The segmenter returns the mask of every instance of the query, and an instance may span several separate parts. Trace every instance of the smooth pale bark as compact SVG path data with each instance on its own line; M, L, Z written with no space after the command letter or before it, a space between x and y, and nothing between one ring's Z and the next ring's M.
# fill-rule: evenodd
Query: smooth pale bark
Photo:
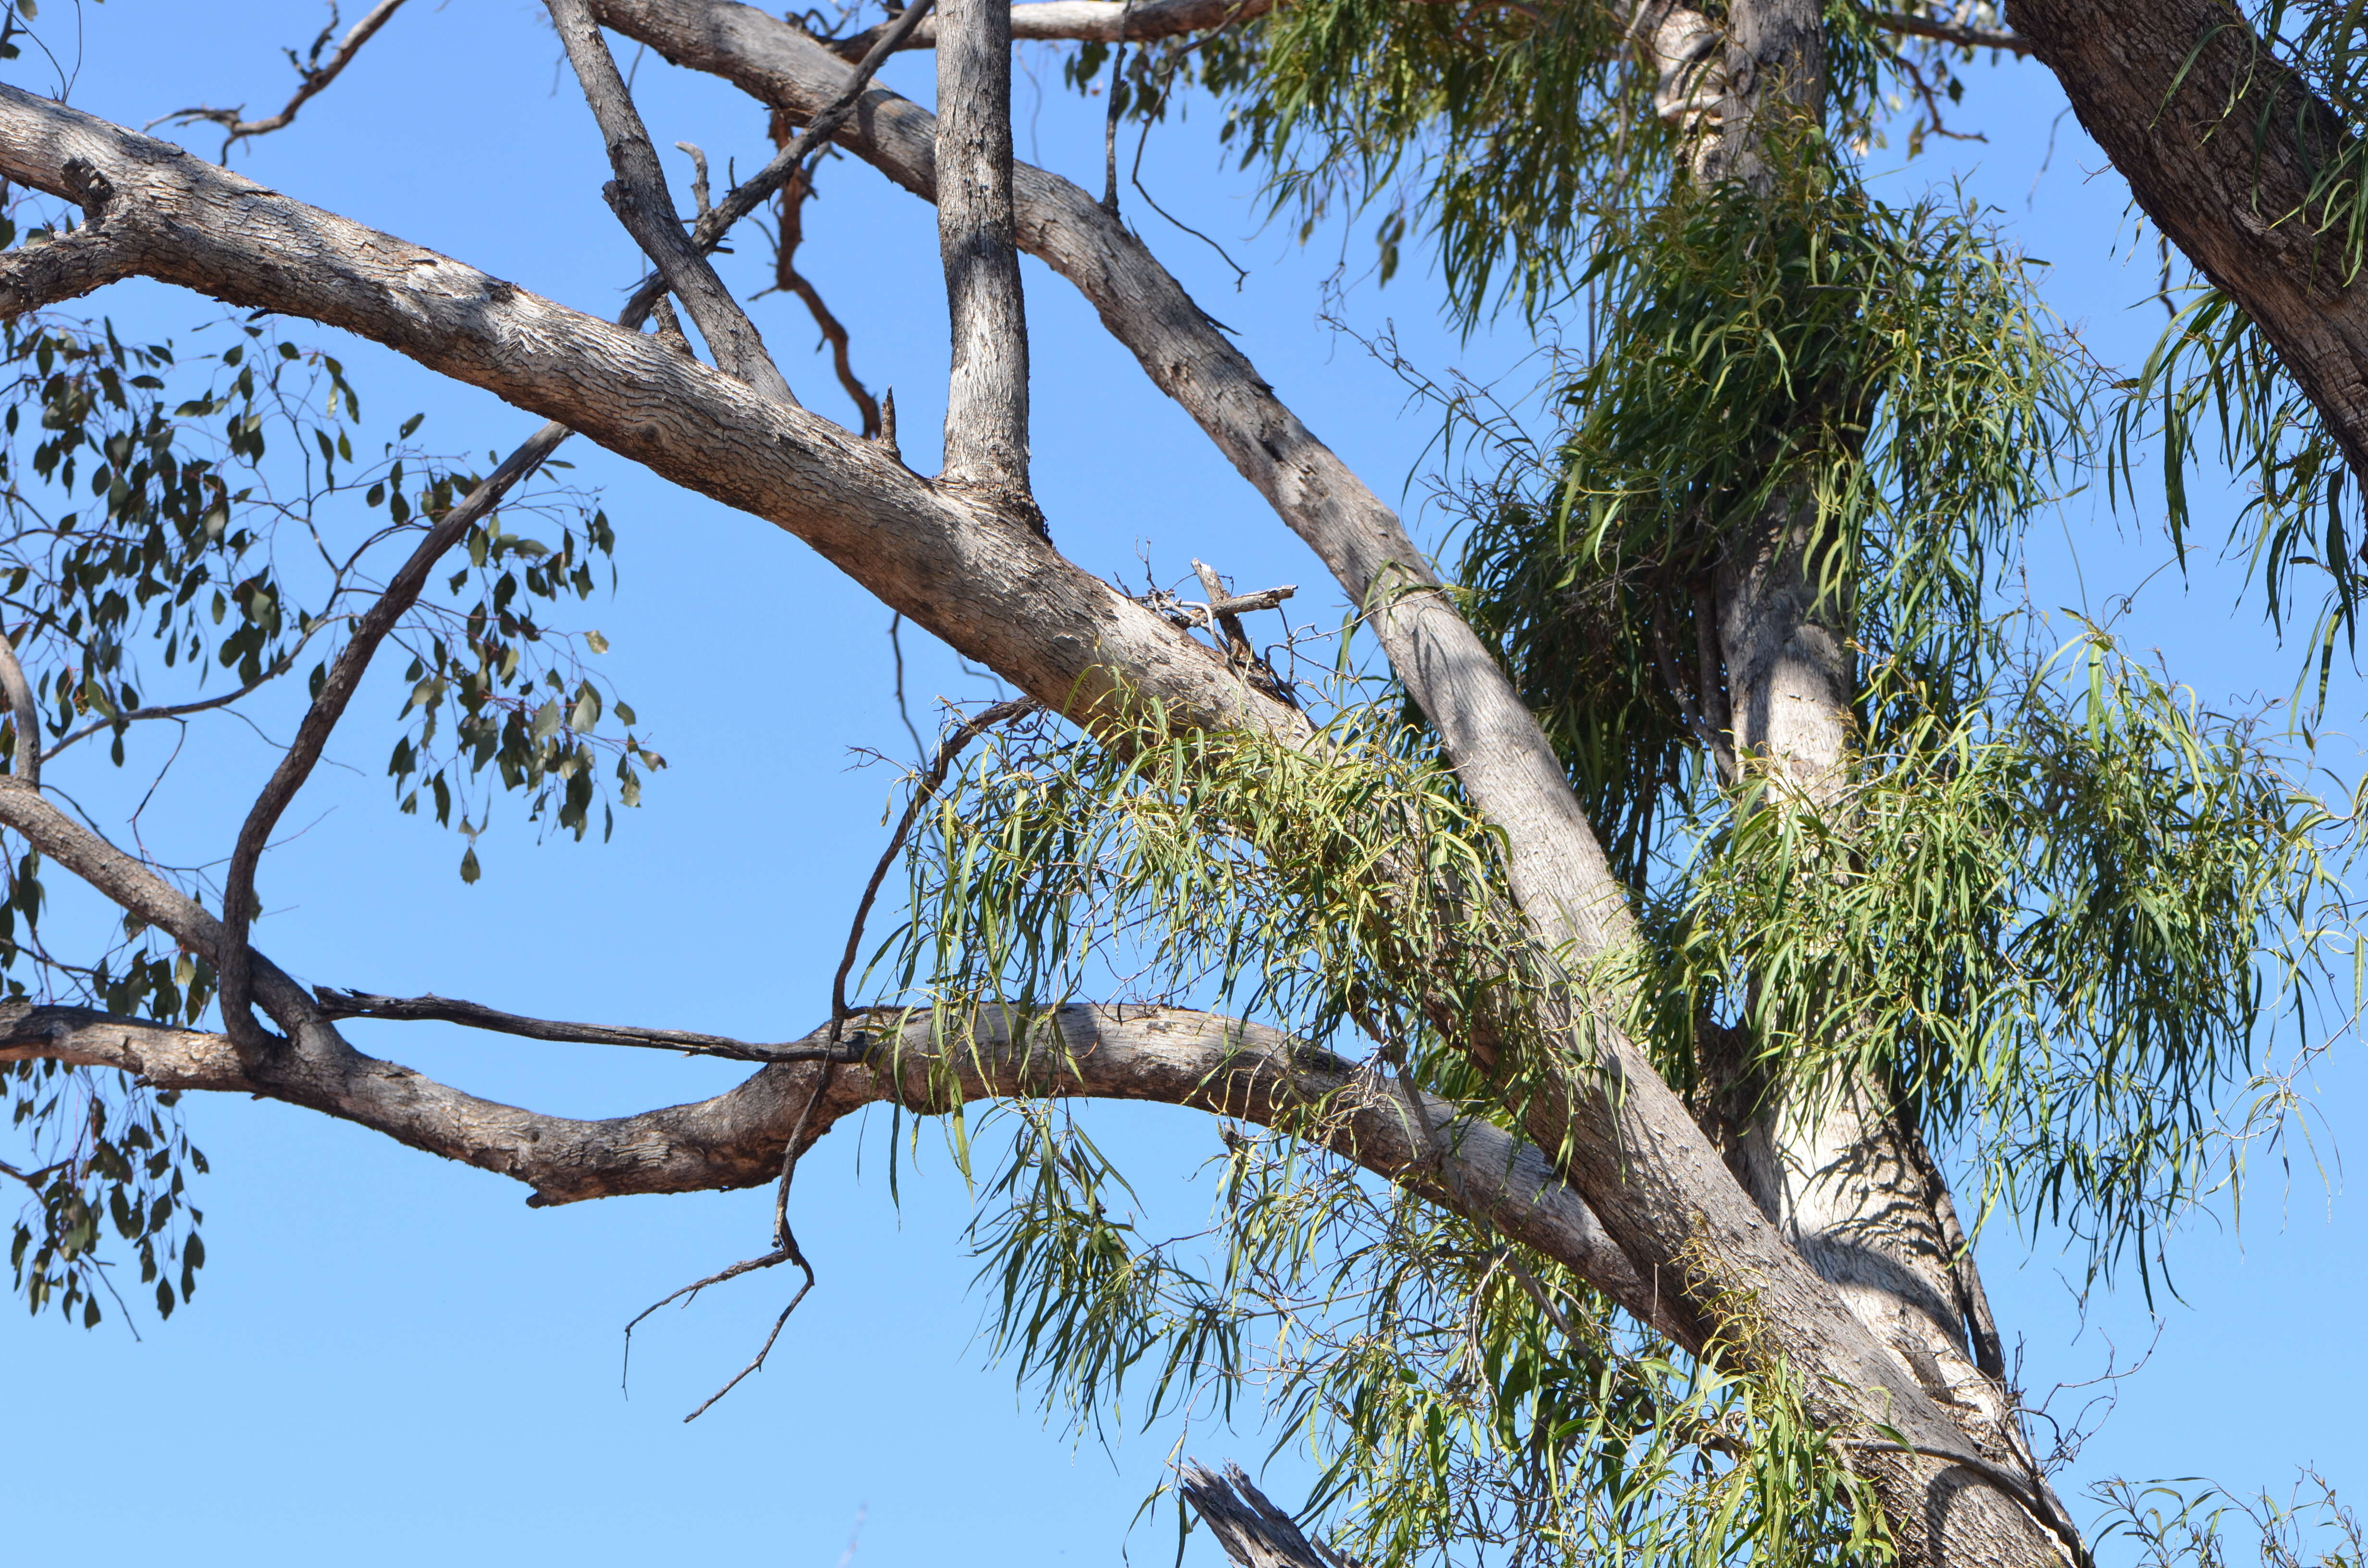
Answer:
M1034 517L1029 475L1029 342L1015 235L1010 115L1011 35L1008 0L940 0L935 19L939 22L938 164L945 173L938 206L940 248L949 300L951 347L942 479L969 488L1014 515Z
M2335 210L2311 200L2312 174L2361 153L2333 113L2229 6L2207 0L2009 0L2009 16L2038 58L2055 73L2083 127L2105 153L2148 218L2218 288L2244 309L2322 416L2356 477L2368 483L2368 302L2344 227L2360 189L2357 173L2345 176Z
M1019 244L1078 287L1160 388L1179 403L1325 562L1369 619L1395 670L1438 728L1461 780L1508 837L1515 892L1526 910L1551 928L1551 948L1573 941L1587 959L1627 946L1634 922L1620 887L1544 737L1487 649L1440 590L1438 577L1395 513L1304 426L1133 233L1075 184L1023 163L1013 171ZM763 11L720 0L593 0L602 23L679 64L723 76L795 119L813 115L842 91L848 66L818 40ZM837 142L925 199L938 199L935 116L883 88L871 92Z
M1762 1211L1863 1324L1904 1360L1927 1392L1953 1415L1972 1448L2044 1489L2014 1420L2006 1389L1977 1366L1969 1336L1977 1277L1953 1265L1948 1194L1931 1163L1911 1158L1911 1133L1876 1080L1856 1074L1818 1091L1782 1082L1782 1067L1759 1059L1746 1027L1712 1032L1705 1041L1703 1119L1725 1146L1729 1165ZM1704 704L1725 713L1727 748L1761 787L1737 797L1741 809L1812 814L1839 825L1849 813L1858 674L1851 648L1851 584L1821 551L1814 499L1801 487L1786 486L1725 550L1712 572L1708 597L1724 699ZM1664 115L1692 133L1693 175L1704 187L1733 181L1774 200L1782 160L1816 153L1792 143L1816 131L1825 91L1823 11L1816 0L1736 0L1723 45L1710 43L1677 12L1659 19L1655 37L1678 40L1661 72ZM1857 1021L1839 1017L1827 1026L1841 1032ZM1946 1537L1918 1546L1948 1551Z
M1114 41L1171 37L1249 21L1269 11L1273 0L1149 0L1131 5L1121 0L1042 0L1009 6L1011 37L1019 41ZM885 23L830 46L846 58L856 59L894 23ZM936 47L939 40L939 20L927 17L899 46L906 49Z

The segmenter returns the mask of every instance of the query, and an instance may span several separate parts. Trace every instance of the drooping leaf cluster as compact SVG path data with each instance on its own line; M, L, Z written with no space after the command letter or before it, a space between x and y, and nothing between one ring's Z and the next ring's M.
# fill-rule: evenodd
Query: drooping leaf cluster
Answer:
M203 1213L190 1203L188 1177L206 1171L205 1156L190 1143L178 1116L176 1092L145 1093L123 1082L120 1074L103 1074L44 1061L10 1064L6 1075L13 1135L27 1150L24 1165L0 1165L0 1174L22 1185L30 1195L12 1224L10 1257L15 1287L36 1315L49 1307L92 1328L103 1320L102 1293L123 1308L123 1299L99 1248L109 1230L131 1249L160 1318L191 1298L205 1253L199 1229Z
M1554 1265L1360 1172L1291 1134L1226 1127L1209 1227L1181 1239L1147 1241L1133 1189L1087 1134L1053 1108L1023 1101L1004 1108L1013 1124L1008 1156L973 1229L995 1348L1038 1386L1051 1414L1093 1427L1171 1415L1226 1418L1243 1395L1263 1406L1274 1450L1298 1447L1321 1469L1310 1507L1331 1512L1330 1545L1372 1568L1451 1563L1876 1563L1889 1559L1879 1512L1778 1374L1738 1377L1676 1354Z
M1499 838L1473 813L1415 733L1361 709L1346 710L1306 748L1236 733L1177 732L1148 708L1119 745L1040 727L991 739L942 787L919 821L907 855L909 918L881 953L900 995L952 1016L989 1003L1033 1012L1086 994L1128 1000L1197 997L1281 1019L1319 1042L1349 1025L1452 1076L1464 1041L1535 1039L1534 1001L1548 977L1503 890Z
M1770 195L1734 186L1675 196L1629 244L1606 250L1585 276L1598 312L1595 352L1554 378L1563 426L1554 440L1503 439L1501 472L1464 494L1463 581L1474 620L1497 642L1622 869L1641 884L1654 843L1656 809L1689 796L1713 694L1702 686L1703 653L1718 657L1713 574L1730 555L1748 555L1774 516L1799 534L1832 619L1846 623L1857 655L1869 733L1961 706L1984 682L1993 652L1983 597L2027 517L2053 497L2063 462L2078 460L2084 391L2024 272L1975 210L1938 199L1901 210L1873 199L1827 159L1812 155L1792 166L1787 188Z
M1951 719L1924 718L1866 756L1844 794L1825 812L1754 809L1766 777L1748 781L1736 809L1656 908L1655 946L1663 955L1654 1032L1668 1074L1691 1078L1697 1020L1712 1014L1743 1023L1759 1074L1809 1115L1847 1083L1878 1083L1932 1138L1966 1148L1978 1186L1960 1200L2027 1227L2059 1226L2089 1244L2093 1267L2135 1252L2143 1272L2159 1261L2160 1233L2200 1200L2239 1184L2248 1134L2274 1131L2285 1088L2258 1056L2280 1017L2348 1007L2329 966L2350 941L2342 885L2351 826L2294 779L2254 721L2214 714L2093 632L1987 704Z

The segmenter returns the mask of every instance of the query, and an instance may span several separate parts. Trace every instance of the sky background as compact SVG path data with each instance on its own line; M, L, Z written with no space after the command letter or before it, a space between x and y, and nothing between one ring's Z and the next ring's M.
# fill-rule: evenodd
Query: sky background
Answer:
M81 1330L0 1312L0 1415L16 1438L0 1490L17 1561L394 1563L528 1555L599 1562L720 1557L809 1568L913 1564L1170 1559L1173 1515L1134 1519L1173 1451L1256 1462L1267 1442L1210 1425L1131 1436L1114 1453L1046 1425L978 1343L963 1188L933 1137L891 1201L883 1118L834 1135L801 1168L796 1225L823 1278L764 1372L693 1426L679 1419L746 1358L784 1299L781 1278L746 1279L645 1324L622 1392L620 1328L651 1300L764 1245L764 1192L528 1209L517 1186L282 1105L200 1097L186 1114L214 1170L199 1187L210 1260L194 1302L168 1323ZM514 808L479 843L484 879L461 884L457 837L393 809L381 774L397 687L382 669L287 822L305 830L266 861L260 942L306 981L404 994L433 990L519 1011L782 1040L819 1022L851 903L881 846L892 771L852 767L861 748L910 755L892 697L887 612L794 540L576 443L568 452L617 525L621 587L575 613L614 645L605 664L671 766L607 845L537 844ZM2154 1351L2061 1489L2119 1474L2283 1488L2308 1464L2341 1485L2368 1478L2353 1290L2368 1253L2358 1204L2305 1158L2261 1166L2241 1225L2203 1221L2172 1244L2179 1298L2126 1291L2077 1307L2078 1259L1996 1226L1981 1255L1998 1314L2035 1395ZM598 195L607 173L598 138L534 0L415 0L292 128L238 153L234 165L264 183L605 317L639 265ZM1462 339L1440 325L1438 288L1415 264L1385 290L1368 282L1370 220L1297 242L1215 143L1219 117L1203 100L1152 136L1144 176L1166 208L1225 243L1248 278L1128 197L1128 217L1304 420L1380 493L1419 507L1435 422L1362 345L1321 319L1345 255L1340 317L1356 335L1385 331L1429 374L1514 375L1531 343L1513 327ZM1197 555L1250 585L1299 583L1302 622L1338 613L1324 572L1062 282L1029 260L1037 489L1058 543L1089 571L1175 582ZM2107 362L2135 364L2159 327L2151 240L2040 66L1975 64L1954 122L1990 139L1873 159L1894 200L1954 177L2049 262L2048 299ZM81 108L135 127L192 103L276 110L324 10L311 4L51 0L42 22ZM864 379L895 387L907 460L932 472L947 353L932 210L858 164L827 165L800 262L850 327ZM357 1043L473 1091L559 1114L618 1114L713 1093L738 1076L727 1065L406 1026L354 1025ZM2118 626L2213 702L2283 695L2296 673L2229 569L2203 560L2188 577L2154 574ZM2164 546L2144 514L2114 519L2083 495L2030 545L2033 603L2093 613L2156 572ZM539 422L334 332L290 324L347 358L374 433L416 409L442 449L509 448ZM206 731L146 822L165 858L217 858L272 757L256 734L227 722ZM1192 1112L1096 1106L1088 1121L1156 1204L1204 1205L1216 1126ZM646 57L635 86L653 133L752 168L768 153L762 111L722 85ZM1020 154L1098 187L1100 107L1065 93L1053 49L1027 50L1017 94ZM846 413L800 306L776 296L754 308L794 386L824 413ZM87 748L51 774L104 819L163 761L164 736L136 734L124 775ZM215 309L196 297L134 283L93 298L128 336L189 335ZM2314 1078L2319 1153L2360 1147L2368 1085L2347 1049ZM984 688L909 630L907 686L917 705ZM2360 687L2338 684L2328 758L2348 777ZM885 79L927 103L930 60L909 55ZM51 64L30 53L0 79L53 91ZM767 247L752 239L726 273L751 292ZM1305 1473L1286 1458L1270 1471L1285 1497Z

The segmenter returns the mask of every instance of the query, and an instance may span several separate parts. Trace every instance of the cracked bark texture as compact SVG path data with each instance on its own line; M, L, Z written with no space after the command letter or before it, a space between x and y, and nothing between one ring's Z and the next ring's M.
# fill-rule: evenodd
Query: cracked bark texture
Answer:
M1035 521L1029 475L1029 344L1015 231L1010 110L1011 29L1008 0L941 0L939 6L938 164L945 171L938 203L940 248L949 300L952 343L941 481L973 491L996 507Z

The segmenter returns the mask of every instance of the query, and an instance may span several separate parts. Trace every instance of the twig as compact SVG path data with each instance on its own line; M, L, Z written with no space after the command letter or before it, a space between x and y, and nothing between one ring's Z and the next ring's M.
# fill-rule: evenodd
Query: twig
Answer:
M430 995L399 998L320 986L314 993L324 1013L334 1017L358 1017L391 1021L435 1021L542 1040L664 1050L768 1064L783 1064L858 1062L867 1059L870 1046L761 1044L689 1031L570 1022L516 1015L468 1001Z
M814 1109L832 1082L837 1062L824 1061L785 1146L782 1167L776 1192L773 1248L765 1255L732 1266L715 1275L670 1294L639 1314L626 1326L626 1368L629 1371L630 1337L633 1328L657 1309L678 1298L694 1298L700 1290L748 1272L772 1267L784 1261L794 1262L804 1276L803 1281L785 1306L752 1360L683 1419L686 1424L698 1419L747 1377L762 1368L788 1320L816 1283L814 1269L800 1249L788 1218L788 1200L801 1149ZM840 1020L835 1017L830 1030L835 1044Z
M245 1029L249 1047L256 1043L249 994L246 931L253 916L237 913L252 906L255 871L273 825L311 771L380 642L421 592L437 559L547 459L573 433L566 426L552 421L521 444L432 529L379 600L356 624L354 638L334 662L326 682L248 818L233 854L223 897L228 940L217 964L223 1017L234 1036ZM701 221L694 239L708 250L761 199L766 176L792 168L807 144L842 123L893 45L885 40L856 72L848 90L757 181L732 193ZM618 316L618 325L637 330L665 290L662 284L638 290ZM910 17L927 11L932 0L922 0Z
M309 62L298 62L293 50L285 51L300 74L300 85L284 108L276 115L250 122L240 118L242 110L194 108L173 112L147 124L145 131L168 122L181 124L206 121L224 126L227 133L220 161L225 163L230 151L239 141L281 130L292 121L302 106L335 81L361 48L399 8L404 0L382 0L340 40L326 64L320 64L320 55L337 22L337 8L332 4L330 22L312 46Z
M786 181L802 161L837 133L867 92L871 80L895 47L933 7L934 0L920 0L878 40L857 66L841 96L806 125L793 142L785 147L755 176L726 193L724 199L694 226L690 240L703 251L712 249L729 229L750 213ZM650 301L667 290L663 278L647 279L628 302L627 314L648 310Z
M887 873L905 842L920 811L941 786L951 763L973 739L989 729L1038 710L1042 706L1034 698L1019 698L998 703L962 722L940 744L937 756L917 784L912 797L864 890L853 916L842 959L833 980L831 1040L837 1042L843 1020L852 1016L846 1000L846 983L858 956L865 924Z
M835 373L843 389L859 409L862 435L868 439L880 439L882 428L882 411L852 369L848 332L829 309L816 287L798 271L793 261L803 239L803 206L814 193L812 169L795 166L780 188L777 208L780 224L776 247L774 289L794 294L804 304L832 352ZM791 138L784 119L777 113L773 118L776 144L786 145Z
M2027 57L2032 51L2029 41L2009 31L1975 28L1905 13L1877 12L1871 14L1871 20L1884 30L1958 44L1970 48L1991 48Z
M1101 206L1113 220L1119 216L1119 199L1117 134L1121 116L1120 97L1126 57L1127 23L1133 8L1133 0L1122 0L1117 26L1105 123L1106 185Z
M379 645L419 597L438 560L473 527L519 482L540 467L569 433L564 426L549 424L513 452L430 528L376 602L356 621L351 638L331 664L321 692L305 713L296 735L243 823L225 877L223 899L225 949L218 958L221 1005L226 1028L245 1045L257 1044L249 993L248 931L256 912L254 883L260 858L277 823L318 761L327 739L344 713Z

